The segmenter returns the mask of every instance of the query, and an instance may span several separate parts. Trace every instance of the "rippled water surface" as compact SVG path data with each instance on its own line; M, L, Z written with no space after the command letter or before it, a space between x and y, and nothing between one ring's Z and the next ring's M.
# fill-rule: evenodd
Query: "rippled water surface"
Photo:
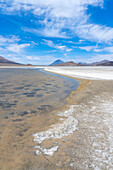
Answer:
M78 86L78 82L71 79L53 74L47 73L41 70L35 69L0 69L0 165L1 169L33 169L33 167L37 167L38 161L40 162L34 154L35 150L36 143L34 143L33 138L33 134L39 132L46 131L50 126L58 121L58 116L56 115L56 111L63 107L65 103L65 99L68 97L72 90L76 90Z
M22 116L26 115L30 113L31 114L45 113L47 110L51 110L56 108L63 104L64 104L65 98L69 95L71 91L76 89L78 84L71 80L61 76L54 75L48 74L45 72L40 71L36 69L1 69L0 72L0 112L1 116L5 118L9 118L11 116L17 115Z

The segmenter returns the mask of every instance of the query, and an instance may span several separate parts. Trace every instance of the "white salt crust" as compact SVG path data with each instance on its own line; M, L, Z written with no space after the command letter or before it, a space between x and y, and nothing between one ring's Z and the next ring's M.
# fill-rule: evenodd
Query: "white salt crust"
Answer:
M90 79L95 80L99 80L97 79L102 80L100 79L105 80L113 80L113 67L89 67L83 66L85 67L81 66L83 67L76 66L70 67L69 66L67 67L61 66L63 67L58 67L52 66L54 67L48 67L43 70L51 72L64 75L73 77L78 78Z
M113 97L111 96L108 97L105 95L101 96L97 96L90 101L89 101L88 105L81 104L76 107L75 113L78 113L78 117L79 117L79 113L80 111L82 115L82 119L84 124L84 128L85 128L91 133L87 134L87 138L86 141L88 141L90 150L89 157L91 161L89 162L88 163L86 159L84 162L84 165L85 169L89 169L88 165L90 165L90 168L96 170L106 169L107 170L112 170L113 168Z
M38 149L38 150L35 151L36 155L38 155L42 152L46 155L52 156L54 153L55 152L58 150L59 146L55 146L49 149L44 148L44 149L39 146L34 147Z
M34 147L38 149L37 151L36 149L36 154L39 155L42 151L45 155L49 155L51 156L58 150L59 146L53 146L53 147L49 149L43 148L42 149L41 144L44 140L53 139L59 139L65 136L69 136L68 135L73 133L73 132L78 129L77 128L78 121L74 118L72 114L73 114L75 105L71 105L73 106L70 106L70 109L60 113L58 113L58 116L63 117L64 117L66 118L59 120L63 122L56 124L55 124L50 127L51 128L46 131L40 132L39 132L35 134L33 134L34 138L34 142L35 140L38 144L38 146Z

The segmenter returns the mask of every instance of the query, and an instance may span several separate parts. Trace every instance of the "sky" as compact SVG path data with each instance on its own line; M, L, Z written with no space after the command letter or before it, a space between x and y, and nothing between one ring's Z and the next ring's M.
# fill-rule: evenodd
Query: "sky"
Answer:
M26 64L29 63L33 64L46 65L50 64L59 58L65 62L67 61L82 62L94 62L104 60L113 60L113 0L0 0L0 56L1 56L13 61Z

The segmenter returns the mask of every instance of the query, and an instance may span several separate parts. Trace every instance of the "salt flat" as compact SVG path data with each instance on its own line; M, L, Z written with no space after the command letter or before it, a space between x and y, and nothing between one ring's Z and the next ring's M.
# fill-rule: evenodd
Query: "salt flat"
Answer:
M72 67L68 66L0 66L0 68L23 68L27 69L25 68L34 69L32 68L45 69L43 70L51 72L64 75L69 76L76 78L80 78L94 80L113 80L113 68L112 66L106 67L107 66L102 67L98 66L100 67L88 66L70 66Z
M113 67L88 67L84 66L80 67L76 66L78 67L73 66L75 67L59 67L51 66L53 67L48 67L44 69L47 71L54 72L54 73L70 76L76 78L81 78L95 80L101 80L99 79L106 80L113 80Z
M78 130L74 132L70 137L68 135L68 144L64 142L68 149L64 148L66 153L70 158L68 165L74 169L78 168L79 169L97 170L106 169L113 169L113 113L113 76L113 67L49 67L44 70L76 78L79 78L80 86L82 80L90 82L86 87L79 90L73 96L72 104L76 105L75 106L73 116L78 122L77 126ZM89 79L91 80L84 80Z
M51 121L48 119L48 115L45 112L44 117L44 121L41 120L42 114L37 118L32 116L25 119L25 123L19 122L21 130L18 129L17 122L13 122L14 130L16 129L21 138L26 139L23 145L20 143L19 147L23 150L19 153L14 154L18 149L12 145L12 151L14 150L13 154L9 150L10 149L9 144L7 146L7 141L14 139L12 138L19 139L15 132L11 137L12 128L10 123L5 130L5 134L9 135L6 139L6 135L3 136L1 147L1 153L8 148L8 154L7 151L5 156L11 153L14 156L17 163L14 164L15 167L25 167L23 161L27 163L29 167L36 169L40 169L41 166L44 170L63 169L61 170L69 169L96 170L113 169L113 103L113 67L56 67L52 66L53 67L43 67L46 71L73 77L78 79L80 85L77 90L72 93L68 99L66 105L62 106L61 110L57 110L52 114ZM43 124L48 124L47 128L43 128ZM42 67L33 67L24 67L27 68L40 68ZM28 80L31 81L31 76L27 76ZM34 79L32 85L36 85ZM24 131L22 128L28 129L28 131ZM57 78L56 80L59 86L59 81ZM51 81L45 78L44 81ZM26 135L28 135L30 139L27 139ZM4 158L0 159L2 160L4 165ZM24 152L23 146L26 146ZM10 162L13 160L13 156L12 159L7 162ZM38 102L34 105L37 107ZM7 169L11 169L8 165ZM8 119L4 120L8 122ZM33 131L31 128L33 125ZM41 126L41 121L43 123ZM15 155L18 154L18 157ZM50 87L47 89L51 89ZM58 106L56 102L56 106ZM25 155L29 154L29 156ZM10 155L8 156L10 159ZM3 128L4 131L4 125Z

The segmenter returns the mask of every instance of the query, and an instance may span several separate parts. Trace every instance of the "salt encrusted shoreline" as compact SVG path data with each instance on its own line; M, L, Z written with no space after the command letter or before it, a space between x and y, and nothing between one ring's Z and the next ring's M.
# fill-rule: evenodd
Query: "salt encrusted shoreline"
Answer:
M93 80L105 80L110 80L105 84L109 84L108 87L108 91L105 85L100 83L99 87L103 87L104 88L99 90L97 87L98 81L95 82L97 82L96 87L93 87L92 90L96 90L97 89L97 93L93 92L95 93L90 92L91 93L93 98L88 99L87 102L79 103L81 104L77 105L74 111L74 117L82 123L78 124L78 128L81 128L76 132L79 133L77 134L82 133L86 135L84 139L80 137L81 141L84 141L83 144L84 147L80 150L76 148L76 151L71 148L70 150L70 154L72 154L75 158L75 160L70 158L70 161L69 166L74 168L83 169L101 170L102 169L113 169L113 115L113 98L112 96L113 92L111 87L109 83L113 83L113 71L113 67L96 68L96 70L93 68L68 68L70 67L65 68L54 67L52 68L47 68L44 70L49 71L55 73L64 75L76 78L81 78ZM77 164L76 160L76 156L80 157L79 156L80 152L83 152L82 157L79 164ZM84 133L80 131L80 129L84 129ZM89 91L87 88L88 92L89 94ZM77 141L75 139L75 138L73 140ZM70 141L72 140L71 138ZM69 153L69 148L68 151Z
M51 156L58 150L59 146L54 146L48 149L46 148L41 147L41 145L44 140L53 139L59 139L73 133L76 129L77 131L77 126L78 122L77 119L74 118L72 114L73 114L75 105L71 105L73 106L70 106L70 109L63 112L57 114L60 118L61 116L60 122L62 122L51 126L47 131L40 132L35 134L33 134L34 138L34 141L37 142L38 142L38 146L34 147L38 149L35 153L38 155L42 152L46 155L50 155Z
M91 100L89 100L86 104L82 104L70 106L70 109L66 111L59 113L58 115L66 118L61 118L62 124L56 124L46 131L37 133L38 134L34 134L34 141L38 142L39 145L34 148L38 149L36 150L36 154L39 155L42 153L49 156L53 156L54 153L60 149L60 147L57 142L50 148L43 148L42 142L47 139L59 139L74 133L77 128L76 126L79 125L77 119L81 120L81 122L80 129L78 128L78 134L81 129L87 130L85 132L87 137L86 138L82 137L81 140L85 141L85 148L81 148L83 151L82 160L81 164L77 165L76 166L76 161L74 163L74 158L70 159L70 161L69 166L74 168L75 169L78 165L80 169L86 168L85 169L101 170L102 169L112 169L113 167L113 114L113 97L110 98L110 96L106 94L102 95L96 96ZM70 154L74 156L76 160L76 155L78 152L78 158L79 156L78 149L80 153L81 152L79 149L71 147L70 152ZM74 140L69 137L68 139L69 141ZM87 154L87 160L86 157L86 152ZM78 118L76 119L74 117Z
M75 78L89 79L92 80L113 80L113 67L57 67L53 66L55 67L48 67L43 70L51 72L64 75L69 76Z

